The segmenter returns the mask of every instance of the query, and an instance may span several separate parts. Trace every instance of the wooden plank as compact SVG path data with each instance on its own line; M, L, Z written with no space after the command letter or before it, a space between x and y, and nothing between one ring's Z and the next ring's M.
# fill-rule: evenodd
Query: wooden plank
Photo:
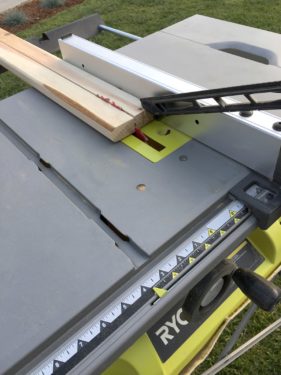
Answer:
M0 63L24 80L83 120L114 141L119 140L133 132L135 127L140 127L151 120L151 116L146 113L141 107L138 99L91 75L54 56L0 28L0 41L1 45L0 56ZM36 82L33 81L34 74L27 74L31 70L31 66L42 74L42 83L40 86L40 76L36 75ZM78 95L75 98L71 97L82 92L83 98L94 98L94 102L89 100L89 104ZM24 62L24 70L16 61ZM48 84L48 76L51 81L55 86ZM69 84L72 84L72 88L73 92L70 91ZM54 79L54 73L58 78L58 80ZM94 111L88 108L95 108ZM127 115L126 120L123 115ZM64 83L68 80L68 84Z
M123 110L135 117L145 112L141 106L140 101L135 97L113 86L70 64L55 56L8 32L0 28L0 41L5 44L59 74L91 92L97 96L102 96L111 100L117 104L115 105L122 107Z
M134 118L121 110L114 107L79 86L57 74L51 70L14 50L1 42L0 43L0 63L9 70L35 88L79 118L100 132L113 141L118 141L134 131L135 125Z

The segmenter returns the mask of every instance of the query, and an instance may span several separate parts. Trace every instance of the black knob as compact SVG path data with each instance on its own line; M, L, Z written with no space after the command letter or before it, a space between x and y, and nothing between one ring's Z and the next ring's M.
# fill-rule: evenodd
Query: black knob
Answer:
M231 284L233 284L232 277L232 273L235 268L235 264L229 260L224 260L219 264L202 279L188 294L183 305L183 310L184 310L188 321L193 323L201 321L208 317L224 300L228 294Z
M271 282L261 276L250 270L238 268L233 273L232 277L235 283L247 297L251 300L258 306L262 309L266 311L271 311L274 307L281 299L281 289Z

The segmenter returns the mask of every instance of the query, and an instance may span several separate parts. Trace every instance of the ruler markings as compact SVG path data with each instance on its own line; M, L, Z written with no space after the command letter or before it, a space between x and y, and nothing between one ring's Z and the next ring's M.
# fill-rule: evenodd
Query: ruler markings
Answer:
M129 291L119 297L118 302L107 309L82 330L78 333L60 349L41 364L30 374L35 375L51 375L56 373L65 374L69 371L69 367L64 373L63 367L88 345L93 344L94 340L101 335L101 326L103 331L108 330L108 335L104 334L104 339L111 333L111 328L125 313L129 318L134 312L134 307L140 304L136 311L142 306L142 300L146 303L155 293L151 294L153 287L162 287L171 280L173 272L180 273L186 268L200 255L205 251L210 251L213 245L208 246L208 250L206 250L205 243L213 243L219 238L226 235L230 228L238 224L233 220L236 216L240 218L246 217L248 210L241 202L235 201L229 204L224 208L212 219L205 225L193 234L192 237L182 243L178 248L173 251L173 255L168 257L162 262L156 266ZM212 236L208 235L210 227L212 230Z

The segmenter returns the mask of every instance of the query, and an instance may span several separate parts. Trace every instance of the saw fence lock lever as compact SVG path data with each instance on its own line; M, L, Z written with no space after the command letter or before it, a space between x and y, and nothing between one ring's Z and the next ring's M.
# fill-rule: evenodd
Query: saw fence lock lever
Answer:
M235 283L247 297L259 307L266 311L271 311L275 306L281 299L281 289L273 283L254 272L253 271L241 268L237 268L233 273L232 278Z

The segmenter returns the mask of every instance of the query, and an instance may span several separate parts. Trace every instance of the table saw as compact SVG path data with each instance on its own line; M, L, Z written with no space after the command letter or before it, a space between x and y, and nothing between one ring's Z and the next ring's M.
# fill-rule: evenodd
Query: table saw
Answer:
M0 248L2 260L0 266L0 319L1 335L0 374L57 374L177 374L190 364L214 336L225 321L246 302L247 298L231 279L235 267L252 270L267 279L276 273L281 263L280 179L281 161L280 111L246 113L177 115L157 118L142 128L142 134L149 139L149 144L133 134L115 144L34 89L29 89L0 101L0 175L1 185ZM280 35L201 16L194 16L121 48L118 53L186 82L207 89L279 80L280 75ZM133 76L131 81L125 71L125 79L115 82L116 86L130 85L132 92L140 97L157 95L151 76L147 86L142 78ZM85 64L82 46L85 41L76 47L71 35L61 40L64 58L74 64ZM117 72L109 81L119 77ZM104 79L114 70L109 69Z

